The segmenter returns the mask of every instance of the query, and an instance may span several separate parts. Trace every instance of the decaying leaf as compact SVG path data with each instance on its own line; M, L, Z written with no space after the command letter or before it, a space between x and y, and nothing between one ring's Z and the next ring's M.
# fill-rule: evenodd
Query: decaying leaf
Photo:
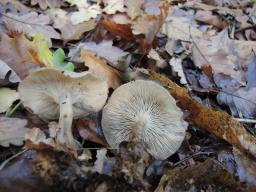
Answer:
M48 8L47 7L53 8L60 7L63 3L63 1L61 0L31 0L31 5L37 5L37 3L40 7L40 8L44 10Z
M198 37L202 37L202 32L198 29L196 27L191 21L190 18L175 15L175 9L170 8L168 14L168 15L163 24L161 28L161 32L165 34L170 38L172 39L186 41L190 41L191 39L191 35L193 38Z
M181 78L180 81L181 84L187 84L187 82L183 69L182 64L182 60L179 58L175 58L173 57L169 62L169 63L172 67L174 71L178 73L178 76Z
M121 24L117 23L112 19L108 17L101 20L99 24L105 28L107 30L114 36L117 36L122 38L127 41L132 41L134 38L134 36L131 29L130 25L126 23L125 24Z
M53 27L49 25L51 21L50 17L46 15L41 14L39 15L35 12L31 12L20 16L19 15L15 15L11 13L7 13L8 17L4 17L3 20L8 30L12 31L16 31L27 34L30 36L34 37L35 35L39 33L45 35L47 38L60 39L60 35Z
M142 14L142 12L141 8L144 2L144 0L130 0L125 2L127 7L127 11L126 11L128 15L132 20L134 19L138 16Z
M55 15L54 22L54 27L60 30L61 34L61 38L67 41L70 40L76 40L80 38L82 34L93 29L94 28L96 24L94 19L91 19L87 21L74 25L71 21L67 14L64 10L60 10L56 11L56 10L51 13L51 14Z
M101 174L110 174L112 170L113 166L115 162L115 158L113 158L107 157L107 150L104 148L102 149L97 150L97 156L96 154L97 159L94 164L94 171L95 171Z
M198 127L204 129L214 134L220 138L225 140L241 150L247 151L256 157L256 138L248 133L244 127L231 116L225 112L215 111L206 107L190 97L186 89L181 87L180 87L169 79L155 72L151 71L149 72L151 80L156 80L160 81L162 85L170 88L170 94L178 101L177 105L182 109L189 112L189 117L190 122L194 123Z
M8 78L9 78L8 80L13 83L16 83L21 81L20 77L2 60L0 58L0 81L5 79L6 78L8 73L10 72L10 74Z
M251 187L256 187L256 166L255 159L248 155L234 148L233 151L234 156L237 168L237 170L236 175L239 177L240 181L245 182Z
M198 39L194 39L196 44L192 47L193 60L196 66L201 67L205 65L209 65L212 67L213 73L222 73L230 76L235 79L239 82L245 82L244 75L245 71L243 69L247 59L255 48L256 43L248 41L234 40L229 39L228 35L226 30L221 32L216 36L205 38Z
M166 62L158 53L155 49L151 49L149 52L147 57L152 59L156 61L156 66L160 68L162 68L166 67L167 63Z
M25 139L25 135L28 131L30 129L25 128L26 124L27 124L27 120L16 118L14 118L0 117L0 145L5 147L9 147L10 145L11 144L19 146L23 144L23 142Z
M171 170L161 178L160 182L155 192L174 191L200 191L204 189L208 189L212 191L245 191L246 187L241 183L237 181L235 177L230 174L220 163L212 159L208 159L203 162L195 165L184 168L182 167L178 167Z
M113 88L114 89L120 86L121 85L121 81L120 74L117 70L107 65L107 63L103 60L100 59L96 57L94 53L88 51L84 51L82 50L80 54L81 54L81 59L85 62L85 66L89 67L89 71L97 77L101 79L106 79L109 87Z
M6 34L2 33L1 35L0 33L0 59L4 61L18 76L21 79L23 79L28 75L29 71L34 69L35 68L39 67L39 65L34 62L33 56L36 54L31 41L30 41L23 35L15 35L14 37L10 37Z
M81 48L87 51L89 51L93 52L97 54L97 56L101 57L105 59L114 67L118 69L122 70L125 68L124 64L124 60L125 58L128 54L128 52L125 52L119 48L112 45L113 43L113 42L109 40L104 40L106 41L103 41L98 44L97 44L94 42L86 42L81 44Z
M102 10L108 14L115 14L118 10L119 12L123 12L125 11L124 4L124 0L104 0L105 5L106 5L104 9Z
M195 20L211 25L215 26L220 29L223 29L227 24L226 22L221 19L218 15L214 15L211 11L198 11L195 16Z
M9 107L11 106L13 102L19 99L19 95L17 91L15 90L13 90L9 88L0 88L0 113L6 112Z
M73 3L78 7L78 11L70 13L70 20L73 25L75 25L81 23L85 21L90 21L88 20L93 19L97 17L101 12L102 11L99 5L100 4L95 4L91 5L86 1L88 0L78 0Z
M76 126L81 137L86 140L89 141L105 146L107 146L107 144L104 138L103 133L100 122L99 115L100 114L94 114L96 115L92 115L87 119L81 119L78 121Z

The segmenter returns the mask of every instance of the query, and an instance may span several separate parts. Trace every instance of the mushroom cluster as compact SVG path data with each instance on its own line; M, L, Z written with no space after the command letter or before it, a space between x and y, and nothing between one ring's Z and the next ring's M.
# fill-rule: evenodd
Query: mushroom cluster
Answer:
M78 118L89 114L101 110L107 100L108 94L108 87L106 81L99 80L93 76L88 72L79 73L71 72L65 72L52 68L42 68L33 72L19 84L19 90L20 96L24 106L30 109L41 118L49 120L59 118L60 133L58 134L57 141L62 144L74 149L78 148L78 143L74 138L72 132L72 122L73 118Z
M109 145L114 148L118 148L119 144L124 141L130 141L141 142L147 151L157 159L165 159L177 151L181 144L185 136L187 124L183 119L183 113L176 105L176 101L168 92L165 88L152 81L136 80L137 81L130 82L121 86L114 91L103 110L102 125L104 134Z

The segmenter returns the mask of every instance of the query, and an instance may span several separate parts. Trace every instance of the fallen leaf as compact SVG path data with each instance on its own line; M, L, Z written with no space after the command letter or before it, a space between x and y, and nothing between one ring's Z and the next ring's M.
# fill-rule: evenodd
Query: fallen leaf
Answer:
M63 1L61 0L31 0L31 5L33 5L33 6L38 4L42 10L44 10L48 8L48 7L53 8L60 7L63 3Z
M4 17L3 19L4 23L8 30L12 31L16 31L27 34L30 36L34 37L38 33L42 34L48 38L59 39L60 39L60 35L53 27L49 25L51 22L51 20L49 16L41 14L39 15L35 12L31 12L23 15L15 15L11 13L9 13L5 14L9 17Z
M160 15L161 13L160 6L159 8L160 4L160 1L158 0L145 0L144 5L143 5L145 13L148 15Z
M19 99L19 95L17 91L15 90L13 90L9 88L0 88L0 113L6 112L10 106L11 106L13 102Z
M127 11L126 9L127 14L132 20L136 18L136 17L141 15L143 13L141 9L142 6L144 2L144 0L128 0L130 1L125 1L125 5L127 6Z
M99 24L102 26L111 33L114 37L117 36L122 38L127 41L131 41L134 40L134 36L132 32L131 28L129 24L119 24L113 21L112 20L111 18L107 17L100 21Z
M234 148L233 151L234 156L237 168L236 175L239 177L240 181L245 182L251 187L255 188L256 186L256 166L255 159L249 156Z
M5 79L6 78L8 73L10 72L10 74L8 78L9 78L8 80L13 83L16 83L21 81L20 77L3 61L0 58L0 81Z
M99 5L97 4L90 5L87 1L88 0L79 0L74 3L78 8L79 11L74 12L70 13L70 20L73 25L75 25L81 23L85 21L90 21L88 20L93 19L96 18L100 13L101 15L101 9Z
M201 38L203 34L201 31L191 24L190 20L189 20L185 17L168 16L163 24L161 28L161 32L164 34L166 34L169 38L177 40L187 41L191 41L191 35L193 38L197 37Z
M247 41L233 40L229 39L228 35L225 29L216 36L198 39L194 39L194 44L192 50L192 57L194 62L196 66L201 67L205 65L210 65L212 68L214 74L220 73L231 76L234 79L241 83L245 83L245 72L244 68L246 68L245 64L247 59L255 48L256 47L256 43L252 41L253 42Z
M45 133L41 130L38 128L35 127L26 132L25 137L26 143L26 147L29 149L54 149L58 151L64 151L68 152L68 149L64 146L56 142L56 137L47 137ZM51 124L49 124L49 128L51 128Z
M35 63L32 54L36 52L33 48L32 42L27 39L24 35L15 35L14 37L10 37L6 34L2 33L1 35L0 33L0 59L4 61L18 76L20 79L24 79L29 73L29 71L35 68L39 67L39 65Z
M246 187L241 183L233 176L218 162L214 160L209 158L203 162L200 162L195 165L190 166L186 167L178 167L168 171L165 175L163 175L155 192L174 191L201 191L204 189L209 189L212 191L219 191L220 189L224 191L246 191Z
M40 63L44 65L49 67L53 67L53 55L50 49L49 43L45 37L44 35L40 34L35 34L34 38L32 42L33 47L34 45L35 54L32 54L32 57L36 63Z
M167 65L166 61L162 58L160 56L156 50L155 49L151 49L148 54L147 57L152 59L156 61L156 66L159 68L163 68L167 66Z
M91 116L87 119L81 119L78 121L76 126L81 137L86 140L96 143L101 144L99 145L107 146L107 144L104 138L103 133L100 122L99 116L97 115L93 116Z
M24 140L25 140L25 135L28 131L30 129L25 128L26 124L27 124L27 120L16 118L14 118L0 117L0 145L5 147L9 147L11 143L12 144L18 146L22 145Z
M106 156L107 154L107 150L105 148L97 150L97 154L96 157L97 159L94 164L94 170L99 173L102 174L109 174L112 170L113 165L115 162L113 158L112 159L113 161L111 162L111 158L107 158ZM109 165L106 164L108 163Z
M161 27L163 19L162 17L158 16L143 15L139 17L133 22L132 27L133 30L132 31L134 35L144 34L147 44L151 45L155 37L155 36L159 30L160 26Z
M195 19L197 21L202 22L209 25L212 25L218 28L219 29L223 29L227 24L226 22L221 19L222 18L217 15L215 15L210 11L200 11L200 10L196 12Z
M178 75L180 78L180 83L183 84L188 84L183 70L182 63L182 59L178 58L174 58L174 56L169 62L169 63L172 67L174 71L178 73Z
M89 71L97 77L101 79L107 80L108 86L114 89L115 89L121 85L121 80L120 76L121 76L120 72L109 66L107 64L105 61L100 59L96 57L94 53L88 51L84 51L82 50L80 54L81 54L81 59L84 61L85 65L85 66L89 67Z
M112 41L110 40L105 40L97 44L94 42L86 42L81 44L81 48L84 50L94 52L96 53L98 57L101 57L105 59L114 67L118 69L122 70L127 66L124 66L124 60L125 58L128 54L128 52L125 52L119 48L112 45Z
M124 7L124 0L103 0L104 4L106 5L104 9L103 10L105 13L110 14L114 14L118 11L119 12L124 12L127 10Z
M203 105L190 97L190 96L185 88L180 87L169 79L155 72L149 71L150 79L160 81L162 85L170 88L170 93L177 101L177 105L182 109L189 112L189 116L188 117L189 121L199 128L204 129L214 134L218 137L225 140L229 143L241 150L246 151L250 153L256 158L256 138L248 133L244 127L231 116L225 112L215 111L209 108L207 108Z
M96 24L94 19L91 19L87 21L83 22L80 23L75 25L71 22L70 18L64 10L58 9L53 9L48 11L49 15L53 15L54 24L53 26L58 29L60 30L62 39L67 41L71 40L75 40L79 39L82 35L84 33L93 29L95 29L94 28Z

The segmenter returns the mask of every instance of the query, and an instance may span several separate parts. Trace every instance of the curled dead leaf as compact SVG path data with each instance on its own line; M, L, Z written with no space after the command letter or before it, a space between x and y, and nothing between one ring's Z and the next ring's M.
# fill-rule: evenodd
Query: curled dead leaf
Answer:
M120 72L119 72L115 69L107 65L106 61L103 60L96 57L94 53L87 51L82 50L80 54L81 54L81 59L85 62L85 66L89 67L89 71L97 77L101 79L103 79L107 81L109 87L113 88L114 89L120 86L121 84Z

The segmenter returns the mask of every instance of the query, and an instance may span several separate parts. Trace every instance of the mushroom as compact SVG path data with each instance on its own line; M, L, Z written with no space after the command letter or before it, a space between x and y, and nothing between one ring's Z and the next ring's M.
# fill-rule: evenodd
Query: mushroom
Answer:
M20 97L25 107L27 107L40 117L44 119L51 120L59 117L59 123L60 131L57 137L58 142L74 149L78 149L78 143L74 138L72 134L72 122L73 118L78 118L89 114L101 110L105 103L108 96L108 87L106 81L99 80L88 72L79 73L71 72L65 72L52 68L42 68L33 72L20 83L19 88Z
M108 102L103 109L102 126L103 132L109 145L114 148L118 148L119 144L124 141L141 142L147 151L148 152L157 159L165 159L177 151L181 144L185 136L187 124L183 119L183 113L176 105L176 101L168 92L165 88L152 81L141 80L137 80L123 85L116 89L111 96Z

